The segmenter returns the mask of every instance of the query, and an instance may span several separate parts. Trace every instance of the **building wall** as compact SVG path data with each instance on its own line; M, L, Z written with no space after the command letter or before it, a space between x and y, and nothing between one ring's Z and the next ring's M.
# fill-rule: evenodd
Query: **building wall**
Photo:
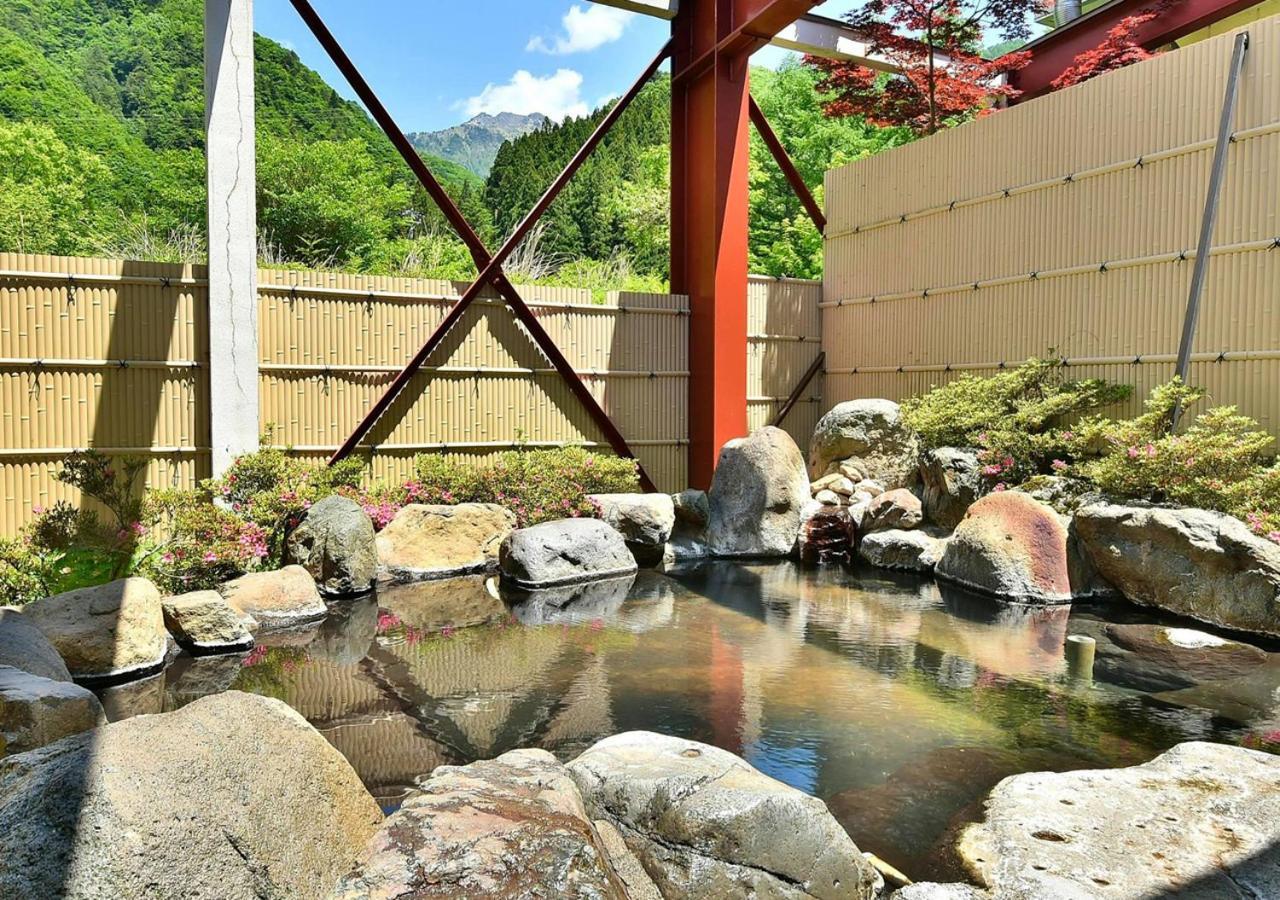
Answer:
M1173 376L1233 37L1228 33L827 173L828 216L822 326L826 365L825 406L858 397L905 398L966 371L991 372L1034 355L1065 358L1072 376L1101 376L1136 385L1133 401L1115 413L1134 413L1149 389ZM1280 173L1280 18L1248 25L1251 35L1190 373L1215 404L1235 404L1276 433L1280 424Z

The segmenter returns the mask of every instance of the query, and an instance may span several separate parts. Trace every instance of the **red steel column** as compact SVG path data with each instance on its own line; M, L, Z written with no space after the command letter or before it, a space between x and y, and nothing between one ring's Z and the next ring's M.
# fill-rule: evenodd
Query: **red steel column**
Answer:
M749 55L815 4L817 0L682 0L673 25L671 224L671 275L673 291L690 296L689 483L693 487L708 488L722 443L746 434L747 303L748 117Z

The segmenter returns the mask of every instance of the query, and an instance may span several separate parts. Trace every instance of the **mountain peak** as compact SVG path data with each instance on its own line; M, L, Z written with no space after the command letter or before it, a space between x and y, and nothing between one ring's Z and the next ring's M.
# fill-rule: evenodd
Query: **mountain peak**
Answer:
M495 114L481 113L458 125L432 132L415 132L408 135L410 142L418 149L459 164L482 177L487 176L499 149L504 142L540 128L548 121L548 117L540 113L523 114L500 112Z

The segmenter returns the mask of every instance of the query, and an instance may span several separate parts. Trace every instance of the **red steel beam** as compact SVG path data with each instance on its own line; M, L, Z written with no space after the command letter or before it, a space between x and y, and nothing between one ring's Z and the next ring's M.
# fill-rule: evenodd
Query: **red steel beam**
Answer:
M487 284L493 283L534 340L583 405L619 455L636 460L642 489L652 492L657 489L619 431L503 273L500 266L530 230L671 51L668 41L637 81L604 118L581 149L493 256L416 151L307 0L290 1L343 74L467 246L481 273L407 366L402 370L330 460L330 465L349 455Z
M1010 73L1010 85L1023 92L1013 102L1022 102L1048 92L1051 88L1051 82L1071 66L1077 55L1096 47L1106 39L1108 31L1122 19L1148 9L1159 9L1159 14L1137 30L1137 41L1146 49L1156 49L1213 23L1257 4L1258 0L1174 0L1162 8L1159 0L1114 0L1069 23L1053 30L1020 49L1032 52L1031 62L1021 69Z
M694 487L708 488L723 443L746 434L747 304L747 250L749 77L748 62L751 51L771 39L777 32L816 5L814 0L682 0L673 24L671 227L671 277L673 291L690 296L689 482Z
M819 205L790 158L785 148L769 123L754 97L749 97L749 116L758 133L766 145L820 234L825 233L826 219Z

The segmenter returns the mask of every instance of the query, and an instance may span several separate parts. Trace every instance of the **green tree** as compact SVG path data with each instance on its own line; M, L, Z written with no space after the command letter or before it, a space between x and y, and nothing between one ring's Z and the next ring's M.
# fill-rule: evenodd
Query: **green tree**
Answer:
M70 148L47 126L34 123L6 123L0 120L0 247L26 252L77 253L84 245L86 224L98 220L103 191L110 181L108 169L97 156L89 151Z

